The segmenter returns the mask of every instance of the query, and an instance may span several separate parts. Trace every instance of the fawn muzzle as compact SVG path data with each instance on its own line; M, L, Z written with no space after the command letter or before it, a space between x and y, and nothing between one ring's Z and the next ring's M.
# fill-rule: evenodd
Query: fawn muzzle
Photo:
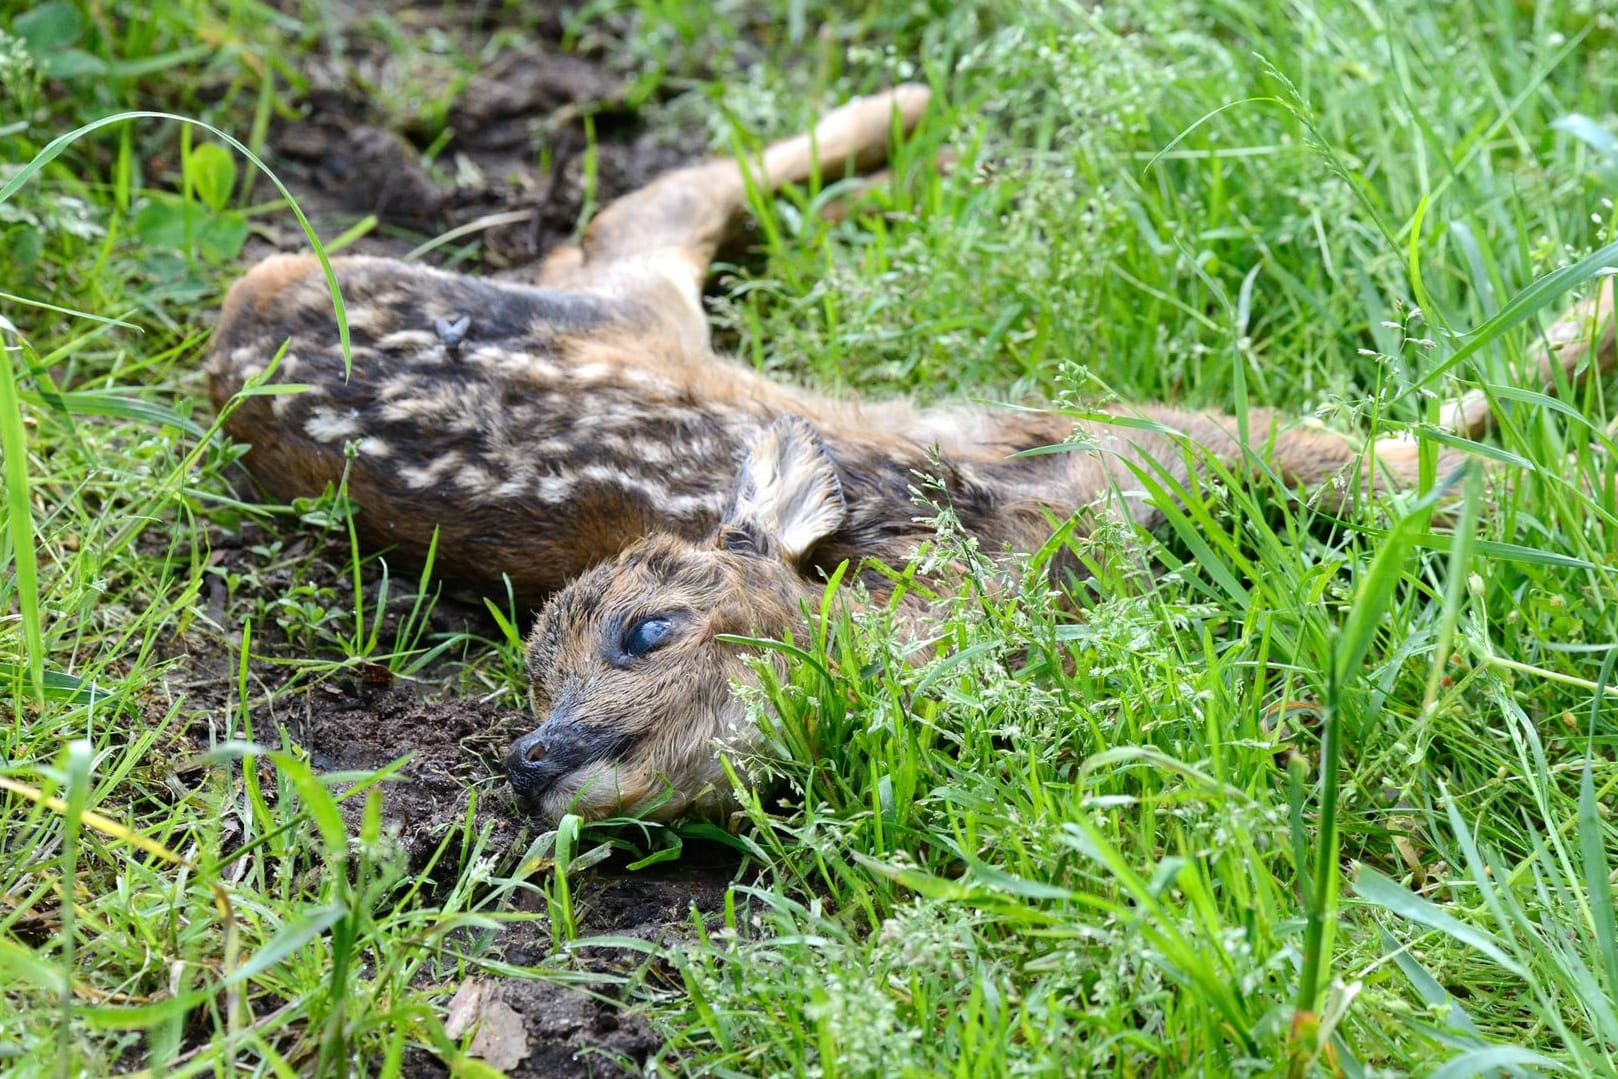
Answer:
M614 762L622 756L629 740L623 735L589 730L570 718L553 714L541 726L514 742L506 756L507 775L521 803L537 809L547 791L563 778L597 762Z

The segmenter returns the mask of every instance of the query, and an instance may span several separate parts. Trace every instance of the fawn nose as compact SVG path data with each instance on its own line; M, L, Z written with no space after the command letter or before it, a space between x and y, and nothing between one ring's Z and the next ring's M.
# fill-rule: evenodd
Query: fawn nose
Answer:
M547 724L518 739L509 749L506 758L506 765L510 781L521 801L533 802L554 782L573 768L583 763L581 754L574 751L579 745L579 740L569 738L566 728Z
M519 763L523 765L538 765L547 758L549 750L541 736L541 732L536 730L519 741L511 750L512 754L520 758Z

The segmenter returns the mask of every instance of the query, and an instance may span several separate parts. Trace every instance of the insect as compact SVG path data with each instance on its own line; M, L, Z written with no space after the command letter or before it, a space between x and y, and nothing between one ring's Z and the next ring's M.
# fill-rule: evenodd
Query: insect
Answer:
M434 330L445 347L452 351L457 350L466 336L471 324L470 316L462 316L458 318L438 317L434 318Z
M277 498L316 494L345 474L362 542L419 564L437 537L435 570L445 579L541 610L526 649L536 729L513 744L506 762L517 795L541 815L600 815L652 806L661 817L722 807L730 794L714 747L756 736L732 686L753 679L749 651L731 637L780 637L800 622L802 606L846 562L879 599L889 578L860 567L904 564L932 534L911 495L918 476L928 476L967 532L992 555L1035 550L1062 519L1088 527L1105 518L1151 527L1163 509L1142 491L1141 473L1184 485L1211 462L1241 471L1259 467L1331 504L1417 482L1418 443L1388 438L1363 448L1341 434L1291 424L1270 410L1251 409L1244 429L1231 417L1161 405L1117 406L1085 422L1042 410L839 400L771 380L714 352L700 294L712 257L745 212L750 179L733 159L677 170L605 207L577 243L551 254L532 285L505 283L378 258L335 261L352 337L352 377L346 377L326 279L313 257L275 256L250 271L228 293L208 368L216 407L236 399L226 430L252 448L245 461ZM884 161L892 132L912 129L929 103L925 87L903 86L830 112L812 133L769 146L750 180L765 189L872 168ZM1540 379L1613 354L1611 281L1548 330L1538 356ZM1475 391L1445 406L1445 427L1475 437L1490 425L1489 401ZM313 388L299 395L234 397L286 345L278 374ZM1067 453L1027 452L1075 440Z

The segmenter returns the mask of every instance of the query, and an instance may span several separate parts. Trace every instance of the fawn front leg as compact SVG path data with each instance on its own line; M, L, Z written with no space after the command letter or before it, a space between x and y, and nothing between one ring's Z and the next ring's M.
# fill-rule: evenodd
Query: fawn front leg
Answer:
M546 261L538 277L542 285L575 291L603 293L645 303L671 323L685 341L706 349L709 334L701 300L703 284L716 251L747 208L749 174L735 159L725 158L677 170L609 204L588 226L580 244L559 248ZM775 143L766 149L750 178L764 193L807 180L818 171L829 176L875 168L884 163L892 131L910 132L924 113L930 94L925 86L907 84L886 92L850 102L825 116L812 132Z

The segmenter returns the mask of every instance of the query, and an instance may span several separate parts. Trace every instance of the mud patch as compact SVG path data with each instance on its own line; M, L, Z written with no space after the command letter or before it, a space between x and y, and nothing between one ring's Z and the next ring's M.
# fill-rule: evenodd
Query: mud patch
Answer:
M508 1075L541 1077L573 1075L602 1077L639 1074L640 1066L661 1042L643 1022L632 1016L623 1016L613 1004L563 986L506 981L494 990L521 1017L530 1050L508 1071Z
M509 1076L588 1076L606 1079L638 1074L643 1063L660 1042L636 1017L624 1015L612 1001L569 987L545 983L473 978L464 983L450 1004L446 1029L453 1038L472 1033L468 1052Z
M347 249L350 253L401 256L433 237L455 236L426 260L524 277L547 252L572 238L589 208L603 204L700 154L705 140L701 133L649 129L626 99L626 80L613 69L606 53L587 57L562 50L560 24L554 15L540 14L532 25L490 26L477 33L451 8L409 8L391 13L396 26L440 42L438 49L393 48L375 36L350 31L343 51L310 59L304 73L309 82L304 115L274 124L270 140L273 163L323 237L329 239L370 213L380 225ZM261 229L248 257L308 246L295 222L287 218ZM468 73L464 57L484 55L495 29L513 42ZM260 193L272 199L276 192L265 180Z
M585 883L576 899L581 937L566 953L576 969L603 977L576 989L552 984L507 981L503 991L528 1020L527 1032L536 1049L512 1075L533 1077L638 1074L648 1058L661 1047L661 1040L635 1011L617 1006L636 985L649 983L664 992L680 986L679 975L667 957L691 938L696 921L715 917L724 907L729 884L737 869L733 852L703 844L688 846L681 861L631 875L616 868L594 874ZM535 954L544 944L532 949L510 932L502 943L503 956L510 963ZM647 948L592 945L589 938L608 936L621 941L642 940Z
M383 815L413 867L422 864L446 835L464 823L473 789L481 792L476 824L492 826L491 849L510 850L529 827L523 823L494 763L511 737L533 726L529 715L468 699L426 700L415 686L402 683L366 683L363 673L358 680L326 681L282 698L282 727L310 752L313 765L321 771L377 771L408 755L397 779L383 785Z
M470 1043L471 1052L512 1077L613 1077L638 1075L663 1042L631 1003L637 986L649 983L664 992L679 985L678 974L666 957L690 938L695 920L711 917L722 909L735 862L727 851L700 845L679 862L632 875L610 869L587 877L574 901L581 938L558 955L550 945L547 926L541 920L510 925L495 947L503 960L514 965L562 962L576 979L571 982L476 976L461 985L449 1008L450 1021L475 1018L482 1024ZM617 941L640 940L646 948L592 945L590 937L610 934ZM439 1063L423 1054L416 1074L447 1074Z

